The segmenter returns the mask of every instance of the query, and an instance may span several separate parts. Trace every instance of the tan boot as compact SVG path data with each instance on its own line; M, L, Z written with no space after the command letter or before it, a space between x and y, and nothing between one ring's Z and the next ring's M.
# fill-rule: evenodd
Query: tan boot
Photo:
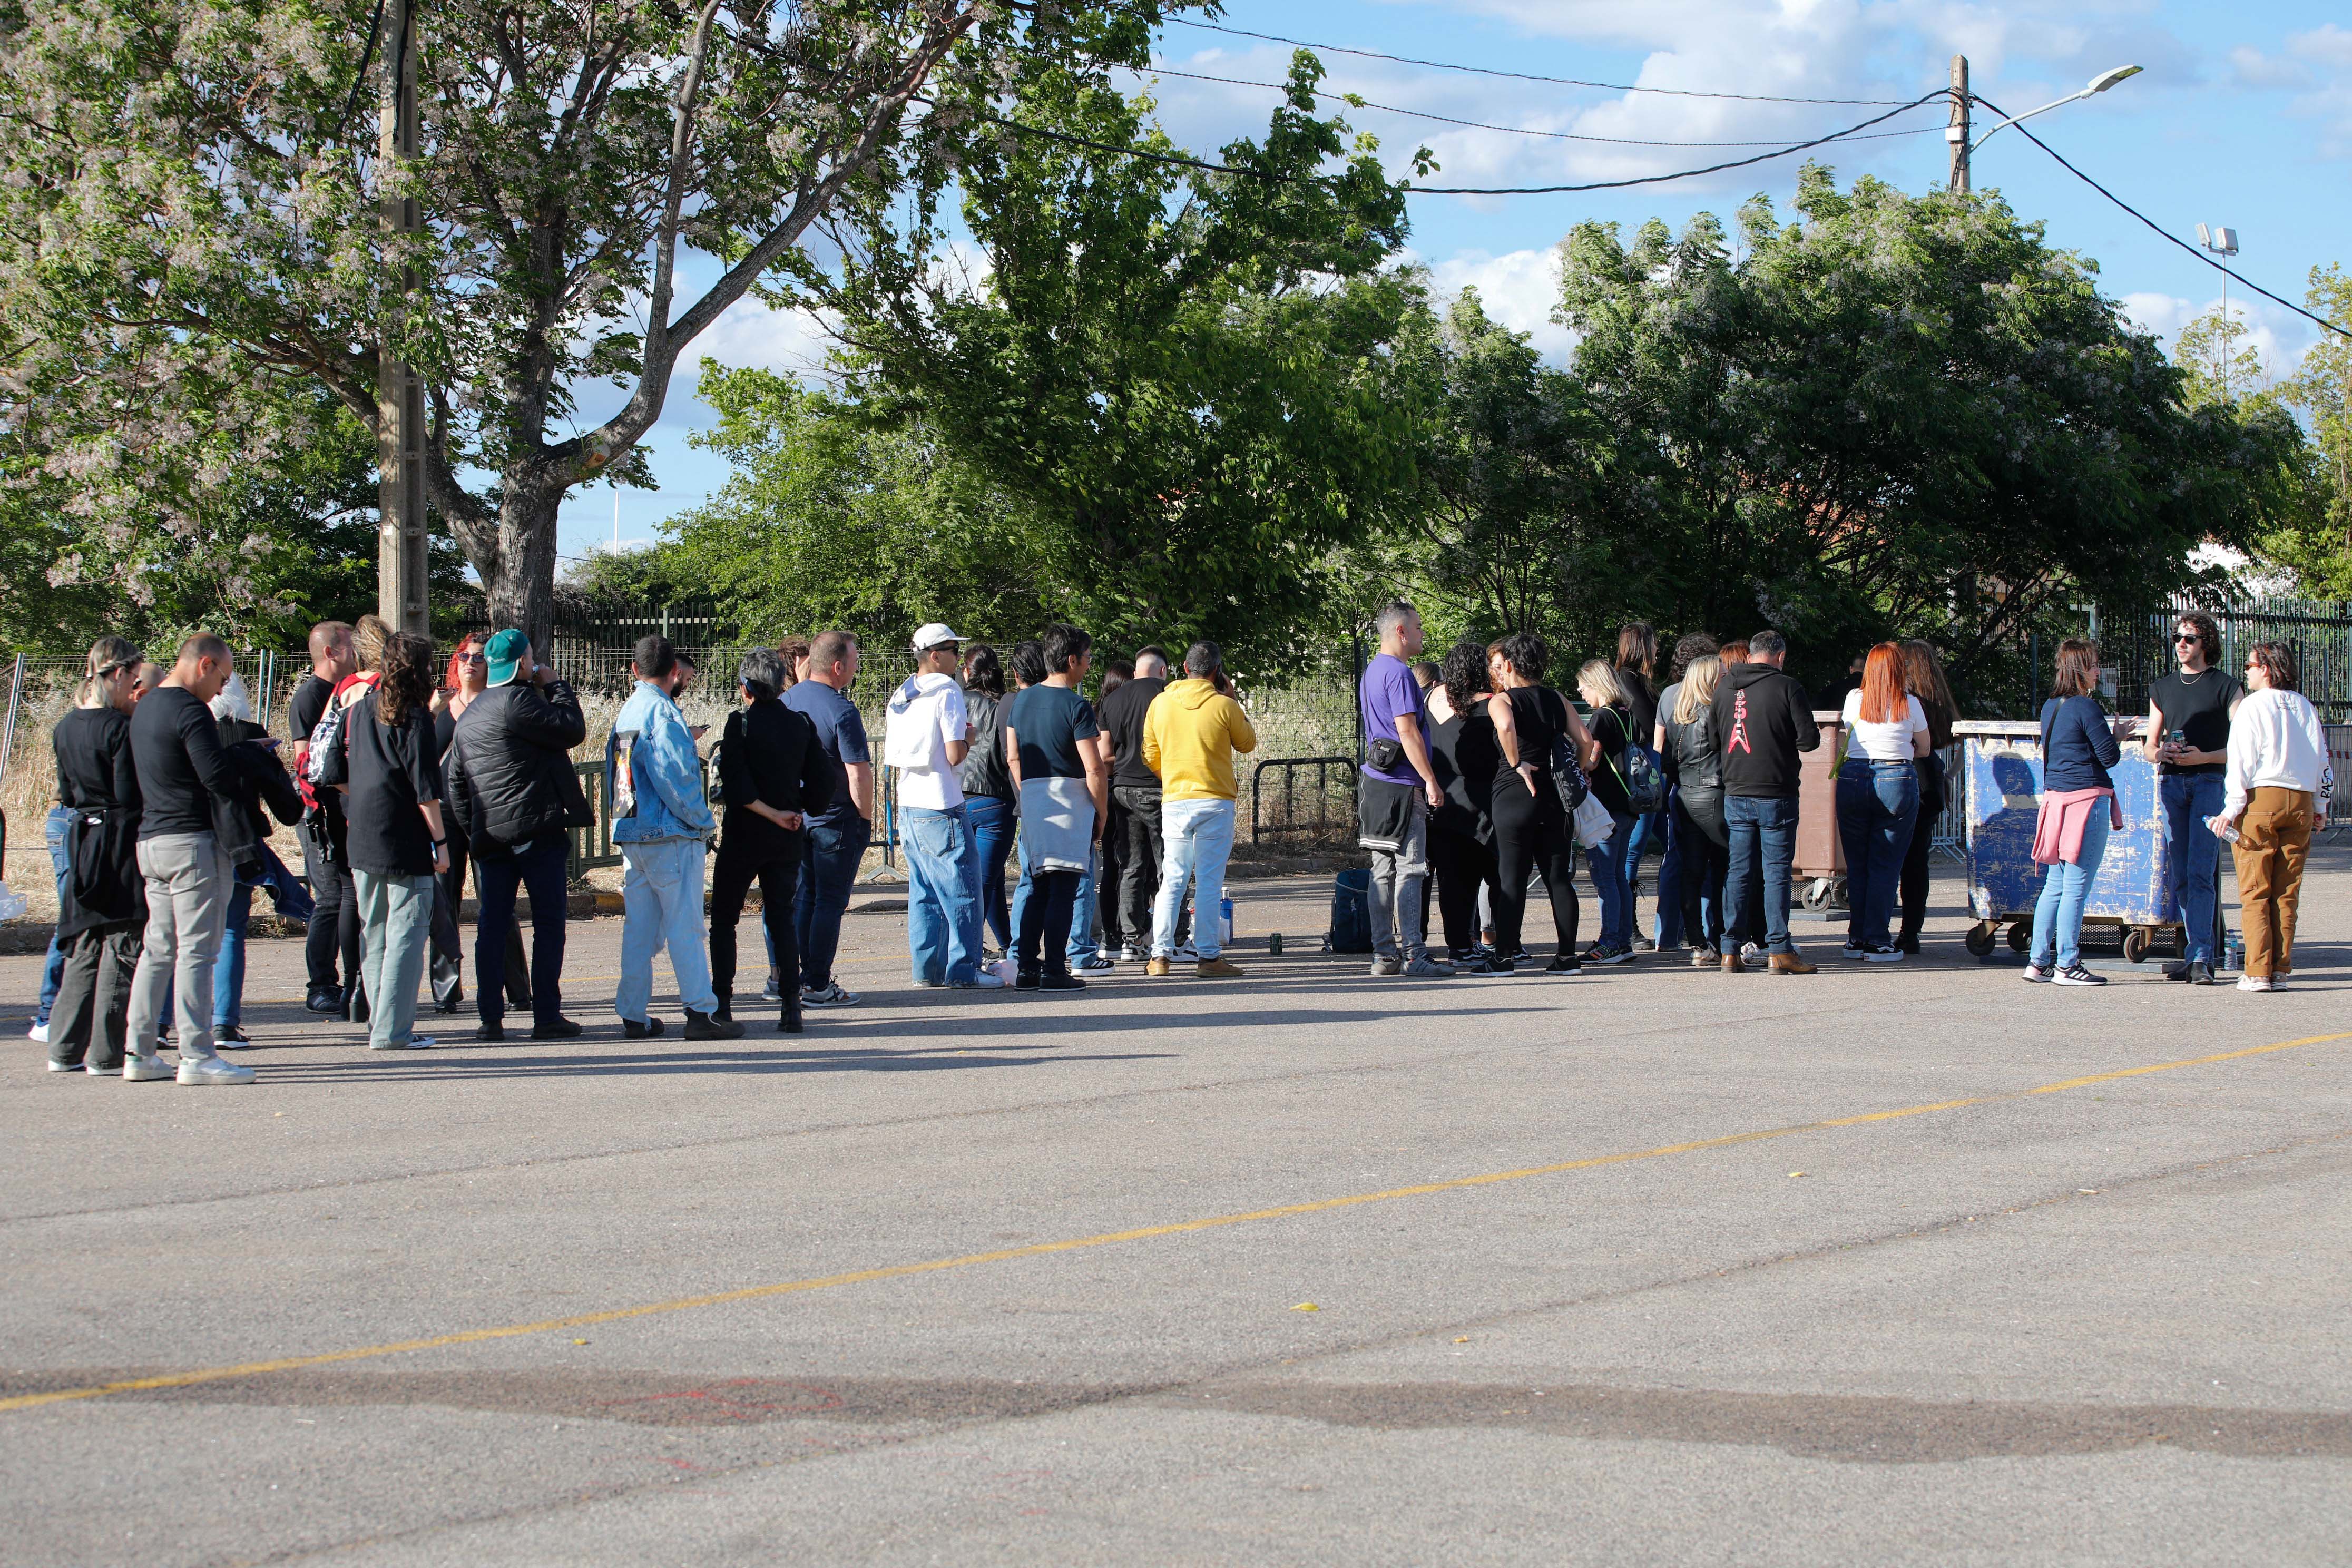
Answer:
M1748 967L1737 948L1723 953L1720 960L1720 971L1726 973L1739 973L1747 972Z
M1197 977L1202 979L1235 978L1244 977L1244 971L1220 956L1200 961L1196 972Z
M1773 954L1770 958L1769 968L1771 973L1778 974L1811 974L1818 973L1818 967L1796 954Z
M1146 973L1148 977L1161 978L1169 977L1171 972L1171 961L1167 957L1154 956L1148 960L1146 966Z

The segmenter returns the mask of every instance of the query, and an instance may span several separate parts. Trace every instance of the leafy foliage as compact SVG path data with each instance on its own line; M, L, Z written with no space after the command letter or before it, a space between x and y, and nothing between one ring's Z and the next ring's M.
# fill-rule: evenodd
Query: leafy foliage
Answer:
M2286 468L2300 433L2275 411L2184 405L2181 373L2099 292L2091 263L2051 248L1994 195L1908 195L1868 178L1842 193L1817 166L1801 176L1797 223L1784 224L1760 197L1740 213L1741 255L1735 260L1720 226L1702 216L1677 237L1653 222L1627 247L1612 227L1582 224L1565 240L1562 320L1582 334L1575 369L1618 461L1612 569L1630 610L1665 626L1742 632L1766 623L1786 629L1810 679L1842 668L1853 647L1892 634L1929 636L1984 681L2030 628L2084 595L2128 605L2190 584L2189 550L2205 540L2243 547L2295 504Z
M2261 539L2260 555L2291 573L2300 592L2315 597L2352 599L2352 341L2325 332L2305 353L2295 374L2276 388L2276 396L2307 421L2311 440L2299 468L2305 505ZM2352 279L2338 264L2312 270L2305 305L2346 330L2352 330Z

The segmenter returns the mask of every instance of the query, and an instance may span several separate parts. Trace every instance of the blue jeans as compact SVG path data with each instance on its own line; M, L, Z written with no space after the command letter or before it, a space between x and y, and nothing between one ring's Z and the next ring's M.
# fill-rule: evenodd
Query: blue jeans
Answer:
M1225 874L1234 841L1235 805L1230 799L1163 800L1160 813L1165 848L1154 912L1151 952L1154 957L1172 958L1181 913L1184 908L1188 879L1195 884L1192 902L1196 916L1192 934L1199 958L1205 963L1221 955L1223 923L1221 910Z
M980 877L982 909L986 928L994 934L999 951L1009 953L1013 948L1013 931L1005 887L1005 868L1013 848L1018 824L1017 803L995 797L967 797L966 813L974 835Z
M1656 904L1653 935L1660 952L1672 952L1687 940L1682 894L1685 858L1684 833L1673 809L1673 798L1670 794L1668 809L1656 815L1652 833L1663 832L1664 845L1656 882Z
M1633 900L1627 868L1633 858L1627 844L1638 835L1643 818L1612 813L1613 831L1609 838L1586 849L1587 861L1596 889L1600 909L1600 928L1595 946L1609 952L1631 951L1633 925Z
M1795 954L1789 930L1790 884L1800 805L1796 796L1755 797L1730 795L1724 800L1730 863L1727 878L1729 929L1757 941L1770 954Z
M709 1015L716 1010L717 1001L711 985L705 933L705 843L698 837L637 842L621 846L625 868L623 889L625 920L614 1009L622 1019L643 1022L650 1017L653 959L667 947L681 1005L688 1011Z
M53 805L46 816L45 835L54 873L59 904L62 909L66 879L68 873L68 826L72 819L72 811L61 805ZM35 1023L46 1026L61 984L65 959L64 950L53 932L47 950Z
M808 825L803 875L795 899L794 914L801 968L799 982L806 990L823 990L833 984L833 967L840 939L841 923L859 867L870 841L871 825L851 806L845 808L838 822Z
M216 1035L223 1027L241 1025L241 997L246 971L247 938L253 896L257 884L237 876L228 900L220 950L214 972L213 1026Z
M2219 813L2225 805L2225 778L2221 774L2167 773L2160 777L2161 830L2168 855L2169 886L2185 927L2185 960L2213 963L2218 912L2218 862L2222 841L2203 826L2204 818Z
M981 959L982 918L978 901L977 849L963 805L943 810L901 807L902 833L908 879L908 941L914 979L920 984L971 985L977 979Z
M2110 812L2104 802L2094 802L2083 837L2080 862L2050 865L2035 909L2030 962L2047 970L2052 964L2054 945L2056 967L2063 970L2079 963L2079 940L2084 903L2100 865L2110 826Z
M1919 804L1917 772L1911 761L1879 761L1850 755L1842 765L1835 785L1835 809L1847 874L1849 908L1848 943L1878 948L1891 944L1890 929L1900 888L1901 875Z
M508 1004L507 966L518 889L529 889L533 921L529 971L534 1026L562 1022L561 982L567 935L568 843L558 835L547 840L527 845L504 857L476 858L475 869L478 903L474 951L478 1015L485 1024L503 1024Z
M1093 932L1097 916L1094 876L1100 863L1101 850L1098 843L1090 850L1088 867L1081 873L1074 895L1072 920L1065 946L1066 959L1073 967L1098 953L1101 946ZM1033 877L1025 852L1022 855L1020 875L1010 902L1011 927L1017 935L1024 910L1032 895ZM1013 808L1012 819L1017 826L1017 805Z

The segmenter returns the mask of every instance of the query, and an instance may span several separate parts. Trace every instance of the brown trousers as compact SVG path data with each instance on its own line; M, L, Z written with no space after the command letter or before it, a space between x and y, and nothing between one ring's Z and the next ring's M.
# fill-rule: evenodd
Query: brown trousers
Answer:
M2297 904L2312 827L2313 794L2276 787L2260 787L2252 791L2238 826L2242 837L2233 848L2245 949L2245 974L2261 979L2291 973Z

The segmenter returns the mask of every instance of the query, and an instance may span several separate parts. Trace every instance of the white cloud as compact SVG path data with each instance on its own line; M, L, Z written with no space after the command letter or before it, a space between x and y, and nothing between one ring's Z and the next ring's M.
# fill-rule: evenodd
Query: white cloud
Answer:
M748 295L729 308L689 348L690 356L708 356L731 367L757 367L807 382L820 380L831 344L822 317L807 310L773 309Z
M1565 367L1575 347L1575 335L1551 320L1551 310L1559 299L1560 266L1556 251L1549 247L1494 256L1482 251L1465 251L1430 266L1433 281L1439 293L1451 298L1467 288L1475 288L1487 315L1513 330L1528 334L1534 346L1549 362Z
M2245 345L2253 348L2261 357L2266 377L2273 381L2293 374L2314 340L2312 331L2303 319L2266 300L2237 293L2227 300L2231 315L2246 329ZM2126 317L2142 331L2154 334L2170 353L2182 329L2200 317L2220 310L2223 301L2219 292L2199 304L2182 297L2155 292L2134 292L2123 296L2120 302Z

